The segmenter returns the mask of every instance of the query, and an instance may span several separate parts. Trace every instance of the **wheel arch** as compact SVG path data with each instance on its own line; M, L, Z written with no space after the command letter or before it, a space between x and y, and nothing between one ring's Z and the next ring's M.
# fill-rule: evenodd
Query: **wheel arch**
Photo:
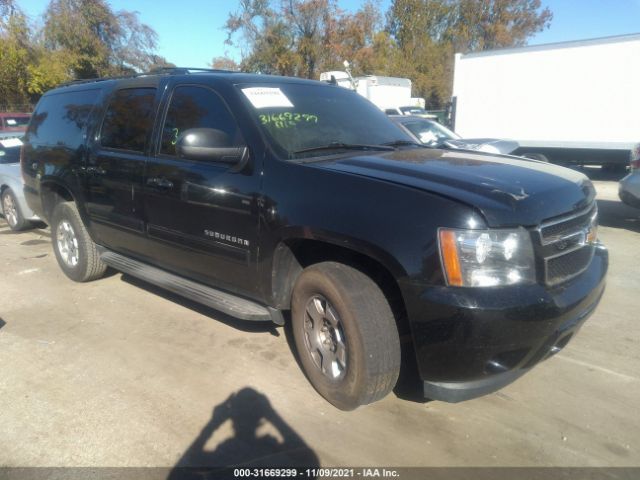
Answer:
M78 205L75 195L72 193L71 189L62 183L54 179L44 179L40 185L40 195L43 212L46 220L49 223L55 207L60 201L72 201Z
M346 241L341 244L324 239L297 237L290 237L279 242L274 251L271 273L271 294L274 307L284 310L290 309L292 292L296 282L303 269L311 265L325 261L336 261L353 267L370 277L380 288L388 300L396 318L401 335L408 332L408 324L405 304L400 287L397 279L404 274L404 269L397 263L384 258L384 255L371 249L351 248L352 243Z
M17 179L9 175L4 175L0 174L0 194L2 194L5 190L10 189L14 192L22 186L21 182Z

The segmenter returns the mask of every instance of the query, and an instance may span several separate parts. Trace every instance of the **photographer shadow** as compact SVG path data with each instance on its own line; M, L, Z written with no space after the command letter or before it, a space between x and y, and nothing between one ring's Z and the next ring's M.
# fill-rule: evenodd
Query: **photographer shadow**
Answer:
M315 453L272 407L267 397L248 387L232 395L225 401L214 408L212 417L178 462L169 475L168 480L219 478L220 474L231 473L236 468L250 469L302 467L316 469L319 465L319 461ZM214 450L205 450L205 444L228 419L232 424L233 436L219 443ZM270 433L275 431L280 439Z

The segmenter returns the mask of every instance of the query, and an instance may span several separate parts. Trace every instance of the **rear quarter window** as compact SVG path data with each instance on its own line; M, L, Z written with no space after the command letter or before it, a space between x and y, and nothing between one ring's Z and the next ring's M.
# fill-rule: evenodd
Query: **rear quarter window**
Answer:
M76 149L84 143L86 130L90 115L100 95L100 89L86 90L51 94L43 97L38 104L30 122L27 132L27 141L33 145L65 146L71 149Z

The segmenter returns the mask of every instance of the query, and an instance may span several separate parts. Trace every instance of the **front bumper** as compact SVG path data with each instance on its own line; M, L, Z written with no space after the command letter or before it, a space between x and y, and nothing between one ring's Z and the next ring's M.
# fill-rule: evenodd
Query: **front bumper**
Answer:
M456 402L493 392L514 381L538 363L561 350L595 309L604 291L608 259L607 250L599 245L588 269L570 281L552 288L546 288L540 285L488 288L431 287L422 289L407 306L419 372L423 382L425 398Z
M633 207L640 208L640 172L634 172L623 178L619 183L619 196L622 202Z

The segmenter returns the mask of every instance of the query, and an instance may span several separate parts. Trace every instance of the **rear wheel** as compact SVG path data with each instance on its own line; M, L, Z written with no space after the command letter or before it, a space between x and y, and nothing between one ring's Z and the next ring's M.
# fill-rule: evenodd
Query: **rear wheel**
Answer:
M342 263L324 262L306 268L297 280L293 293L292 308L293 331L297 350L305 373L316 390L331 403L342 410L351 410L382 398L390 392L398 378L400 367L400 343L395 320L388 302L380 288L367 275Z
M3 214L11 230L16 231L23 230L29 226L30 222L24 218L14 193L10 188L6 188L2 193L1 200Z
M621 163L617 163L619 164L603 164L601 168L603 172L612 173L619 173L621 174L626 173L627 169L627 164Z
M104 275L107 267L100 259L96 244L92 240L81 219L76 206L74 202L60 202L54 209L51 224L51 228L53 248L59 265L65 274L71 279L78 282L85 282L100 278Z

